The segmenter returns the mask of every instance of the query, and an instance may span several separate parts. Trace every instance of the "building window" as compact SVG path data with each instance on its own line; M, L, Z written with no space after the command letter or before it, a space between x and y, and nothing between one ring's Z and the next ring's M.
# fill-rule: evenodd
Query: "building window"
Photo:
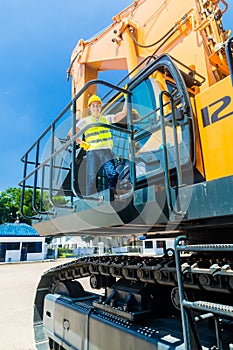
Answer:
M20 242L5 242L3 243L4 242L0 243L0 250L4 250L2 251L9 250L19 250L20 248Z
M41 253L42 251L42 242L23 242L22 245L22 247L26 249L27 253Z
M19 250L20 248L20 242L1 242L0 245L0 262L4 262L5 260L6 251L9 250Z

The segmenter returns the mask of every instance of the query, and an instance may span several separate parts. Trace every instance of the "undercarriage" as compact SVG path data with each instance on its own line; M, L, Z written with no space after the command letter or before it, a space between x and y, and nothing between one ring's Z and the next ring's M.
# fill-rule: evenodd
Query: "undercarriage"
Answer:
M172 249L167 250L163 256L153 257L148 257L136 255L114 255L83 257L47 271L42 277L38 287L35 302L34 325L37 348L58 349L96 349L107 350L134 349L232 349L233 339L233 305L232 301L233 277L231 245L217 246L211 245L210 250L203 246L187 246L179 247L180 253L178 258ZM82 282L88 279L90 284L89 288ZM179 283L182 278L182 287ZM179 265L181 273L179 277Z

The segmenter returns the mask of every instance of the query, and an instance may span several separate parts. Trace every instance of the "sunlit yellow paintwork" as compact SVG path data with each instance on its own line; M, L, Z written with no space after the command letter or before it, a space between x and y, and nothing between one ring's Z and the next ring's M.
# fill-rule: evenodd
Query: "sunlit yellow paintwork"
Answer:
M218 101L225 96L233 97L233 89L230 77L228 77L212 86L196 96L196 103L198 123L200 133L202 153L206 178L207 181L231 175L233 174L233 101L222 111L219 114L219 120L211 124L211 116L216 110L222 106L222 102L221 101L211 106L210 105L216 101ZM208 106L208 109L210 117L210 124L204 127L201 113L201 109ZM226 118L222 118L225 114Z

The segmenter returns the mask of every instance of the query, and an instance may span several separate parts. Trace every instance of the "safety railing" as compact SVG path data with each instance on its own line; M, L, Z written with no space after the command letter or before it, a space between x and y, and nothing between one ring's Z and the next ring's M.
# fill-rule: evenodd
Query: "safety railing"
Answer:
M82 195L75 187L75 170L76 148L77 148L76 139L81 133L76 133L76 102L91 85L103 85L111 89L116 91L116 95L110 100L111 104L118 97L117 94L126 94L128 107L127 128L122 128L112 125L107 125L111 130L126 135L128 150L130 157L129 167L130 179L133 190L136 186L135 157L135 153L134 144L141 136L135 132L135 124L132 117L131 100L132 89L139 84L157 69L165 68L169 71L175 82L180 94L181 104L184 108L184 115L188 110L188 117L190 122L191 136L193 136L194 132L192 121L191 108L189 99L182 76L168 55L163 55L146 66L144 70L131 79L128 89L125 89L102 80L93 80L87 83L69 103L26 153L21 159L24 163L23 179L19 185L22 186L21 209L22 216L26 216L24 212L25 188L31 188L33 191L33 201L32 206L36 213L29 219L40 219L36 214L53 214L50 208L60 207L63 208L73 209L73 204L74 196L83 199L100 200L96 197ZM71 155L71 188L70 199L63 204L58 204L54 199L53 192L59 192L60 188L54 187L53 179L55 170L69 172L70 166L57 165L56 160L63 152L67 152L68 148ZM179 154L175 124L176 124L173 101L168 92L164 91L160 98L160 123L163 124L164 120L164 114L163 110L164 106L163 96L169 97L172 111L172 121L174 132L177 178L178 176L178 185L182 182L181 175ZM57 148L55 144L56 136L56 131L66 114L72 110L71 120L72 132L72 136L70 140L65 140L64 134L64 143L59 144ZM179 208L175 211L172 202L169 184L168 161L164 152L164 157L168 195L168 206L175 212L179 214ZM39 209L36 205L37 192L39 189L42 200L45 191L48 191L49 208L44 210L42 201L40 202ZM44 158L40 158L39 153L45 138L50 139L49 147L50 147L49 153ZM37 183L40 171L42 174L42 179L41 184ZM166 150L166 143L165 136L163 140L164 150ZM34 151L35 155L32 160L28 158ZM46 177L44 173L48 174L48 184L44 181ZM90 125L81 132L83 133L88 128L92 126ZM28 171L29 164L32 170ZM144 132L151 133L149 129ZM104 125L99 122L99 126ZM31 180L33 184L28 184Z
M62 151L66 151L68 147L72 147L72 176L74 176L74 163L76 148L76 104L77 99L92 85L103 85L119 93L127 94L125 95L129 97L131 93L125 89L102 80L93 80L88 82L67 105L49 126L28 150L20 160L24 163L23 174L23 178L19 185L22 186L22 191L20 209L22 216L27 219L41 220L41 217L36 214L53 214L53 211L41 209L43 208L42 201L40 201L40 207L36 208L36 198L38 194L38 189L40 192L40 198L42 199L44 191L48 189L49 195L49 202L52 207L73 208L73 196L78 195L75 191L73 184L72 187L72 192L70 200L70 204L59 205L54 202L52 192L55 191L59 191L59 188L53 188L53 172L56 167L54 160ZM63 144L60 148L56 150L54 145L55 135L55 131L59 123L65 115L72 107L72 124L73 134L72 138ZM32 203L32 207L35 212L35 215L29 216L24 213L25 191L28 187L33 190ZM49 156L45 157L45 160L40 160L39 156L41 145L45 139L50 140L51 143ZM44 174L48 168L49 174L49 183L47 187L43 182ZM42 181L41 185L38 185L38 172L42 171ZM128 113L128 123L130 124L131 113ZM28 166L34 168L28 173ZM34 153L34 156L32 160L28 158ZM68 169L62 166L61 170L66 170ZM118 127L111 126L112 130L113 129ZM33 181L29 184L28 184L29 180ZM130 96L128 102L130 104ZM72 178L72 185L74 181Z

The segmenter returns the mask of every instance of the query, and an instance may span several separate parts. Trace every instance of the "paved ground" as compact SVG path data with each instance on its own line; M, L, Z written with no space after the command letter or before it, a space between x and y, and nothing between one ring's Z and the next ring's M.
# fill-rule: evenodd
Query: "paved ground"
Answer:
M48 269L52 267L66 262L67 260L63 259L59 259L56 261L45 262L10 264L1 264L0 267L0 350L35 350L33 328L32 324L33 310L33 306L36 287L40 279L41 274Z

